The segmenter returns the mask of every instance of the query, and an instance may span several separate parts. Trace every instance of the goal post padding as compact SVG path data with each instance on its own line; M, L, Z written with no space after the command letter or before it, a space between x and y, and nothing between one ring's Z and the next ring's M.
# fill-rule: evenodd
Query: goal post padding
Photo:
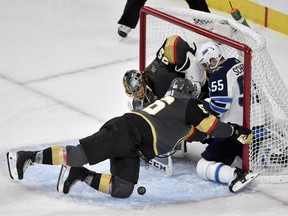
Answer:
M267 50L265 38L254 30L240 24L231 18L189 9L169 8L158 8L142 7L140 14L140 51L139 69L142 70L154 59L157 51L163 43L166 38L172 35L179 35L190 44L194 43L198 46L210 40L213 40L221 44L220 48L225 58L236 57L244 62L244 94L243 117L243 125L252 129L253 133L253 142L249 145L243 146L242 168L246 170L251 169L256 172L260 172L260 178L262 182L288 182L287 154L288 112L287 100L288 96L287 89L272 60Z

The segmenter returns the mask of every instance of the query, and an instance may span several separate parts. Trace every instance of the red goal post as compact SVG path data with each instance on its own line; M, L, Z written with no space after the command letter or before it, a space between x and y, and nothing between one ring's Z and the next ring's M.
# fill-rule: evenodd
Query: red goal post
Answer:
M266 182L283 182L288 181L287 160L284 155L279 164L273 164L276 160L263 165L263 155L270 158L272 154L281 154L288 150L287 143L283 141L282 132L278 132L274 122L270 120L277 117L269 110L274 105L274 101L270 102L272 95L267 94L267 89L262 88L262 78L259 74L259 70L263 70L263 66L270 64L269 68L265 69L265 77L272 71L279 80L279 76L265 47L265 41L263 37L251 29L238 23L232 19L203 12L188 9L166 8L153 9L149 7L142 7L140 14L140 53L139 68L141 71L153 60L157 51L168 36L175 35L179 35L188 42L194 42L197 46L209 40L213 40L220 43L225 57L237 57L244 62L244 95L243 118L243 126L253 129L253 143L249 146L247 145L243 146L242 168L246 170L251 169L261 173ZM283 126L288 129L288 116L286 121L286 114ZM254 105L261 97L261 107ZM263 135L263 127L266 131L265 135L269 134L268 138ZM273 141L277 140L275 146L269 142ZM282 108L286 105L280 104L279 107ZM270 138L271 134L277 138ZM266 154L267 148L271 151ZM282 113L287 110L281 110ZM280 82L282 86L286 87ZM260 135L264 137L259 138ZM279 145L279 138L281 141Z

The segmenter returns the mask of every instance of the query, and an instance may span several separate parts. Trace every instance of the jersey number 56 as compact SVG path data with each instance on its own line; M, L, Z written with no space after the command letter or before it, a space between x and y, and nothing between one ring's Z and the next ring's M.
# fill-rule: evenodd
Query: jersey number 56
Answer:
M144 111L151 115L155 115L156 114L163 109L164 109L167 104L169 105L173 103L175 100L175 98L171 96L166 96L164 97L159 100L157 100L153 103L147 107L142 110Z

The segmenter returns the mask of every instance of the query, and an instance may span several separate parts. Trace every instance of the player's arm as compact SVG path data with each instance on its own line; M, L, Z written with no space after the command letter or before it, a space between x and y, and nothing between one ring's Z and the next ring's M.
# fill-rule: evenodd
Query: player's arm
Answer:
M221 113L219 112L214 109L212 109L213 105L213 102L211 102L211 98L209 97L207 98L205 98L202 102L204 107L207 111L213 115L217 116Z
M221 122L218 118L213 115L210 114L204 107L200 100L199 100L195 98L191 98L189 101L186 112L186 120L197 129L202 132L213 137L233 137L237 139L242 143L245 144L249 144L252 139L252 137L251 130L243 127L236 124L227 124L223 122Z

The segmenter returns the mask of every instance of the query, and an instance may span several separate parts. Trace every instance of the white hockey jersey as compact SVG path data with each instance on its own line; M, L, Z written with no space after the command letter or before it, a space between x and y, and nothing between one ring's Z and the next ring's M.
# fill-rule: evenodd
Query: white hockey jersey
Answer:
M185 62L183 66L179 68L177 64L175 67L175 71L178 72L180 72L185 74L185 78L191 81L191 82L194 86L196 88L197 94L198 95L200 95L201 91L201 88L205 85L206 81L206 76L207 78L206 72L202 66L197 62L195 57L192 53L188 51L186 54L186 58ZM189 67L186 66L189 65Z
M215 115L220 117L223 122L229 122L236 123L243 126L243 83L244 67L243 63L239 60L235 58L229 58L211 73L209 80L209 86L210 98L206 99L203 101L205 108Z

